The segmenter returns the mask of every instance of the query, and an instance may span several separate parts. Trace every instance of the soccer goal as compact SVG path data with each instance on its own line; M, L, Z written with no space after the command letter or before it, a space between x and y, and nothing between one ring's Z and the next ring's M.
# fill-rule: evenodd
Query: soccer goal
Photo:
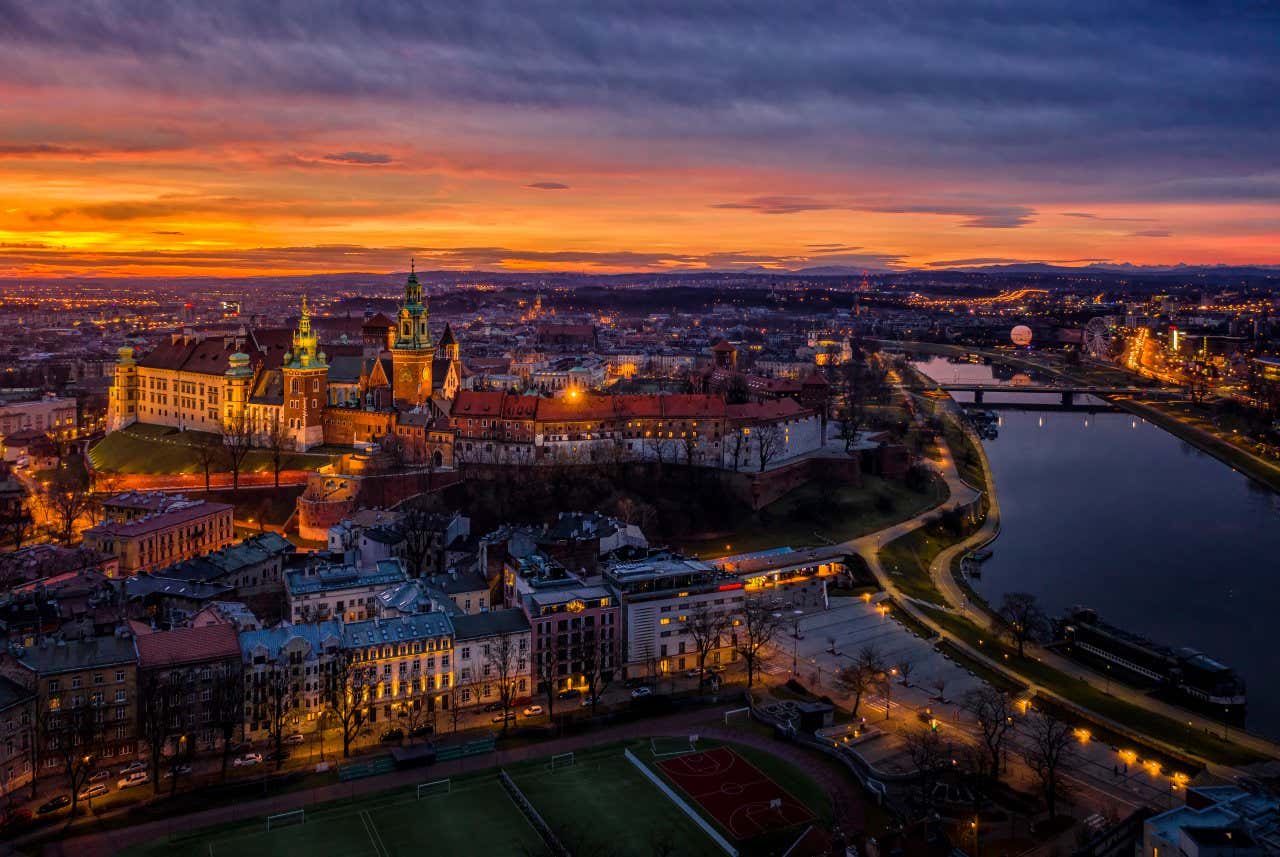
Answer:
M549 767L553 771L568 767L572 767L575 763L575 756L573 752L567 752L551 756Z
M724 724L729 725L732 718L738 717L746 715L749 720L750 707L743 707L729 710L724 713Z
M438 795L451 793L451 779L446 778L418 784L416 791L416 797L420 800L424 798Z
M699 739L698 734L690 734L686 737L679 737L655 736L650 739L652 757L659 758L688 754L696 751L696 745Z
M268 832L282 827L295 825L305 823L305 812L302 808L297 810L271 815L266 818L266 828Z

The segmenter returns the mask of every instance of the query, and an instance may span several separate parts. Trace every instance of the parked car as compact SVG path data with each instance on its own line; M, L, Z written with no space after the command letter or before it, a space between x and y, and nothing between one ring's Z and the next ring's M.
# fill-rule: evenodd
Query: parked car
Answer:
M142 761L135 761L120 769L118 773L122 777L135 772L146 772L148 767L146 763Z
M144 771L133 771L122 778L117 782L117 787L122 790L144 785L150 782L150 775Z
M501 712L493 716L491 722L495 724L500 724L504 722L504 720L509 720L514 721L516 718L516 712L512 710L505 713L505 715Z
M434 727L430 724L425 724L412 729L409 733L410 737L417 738L428 736L434 732Z
M88 781L90 783L96 783L108 781L111 777L111 771L108 769L100 769L95 771L89 776Z
M393 742L403 740L405 732L400 728L396 727L384 731L381 735L380 740L384 742Z
M581 697L581 691L572 688L560 691L557 695L558 699L564 700L575 699Z
M104 796L108 793L109 789L106 783L96 783L88 786L78 793L78 800L82 801Z
M485 712L492 712L501 711L504 707L502 702L496 701L497 702L492 702L485 705L482 710Z
M584 695L581 702L581 707L585 708L593 706L599 699L599 697L593 697Z
M257 765L262 763L263 759L262 754L254 752L242 754L235 758L232 763L234 767L248 767Z
M695 668L687 670L685 674L686 678L698 678L701 674L699 669L695 667Z
M175 767L166 767L162 773L162 777L167 778L175 775L180 776L184 776L189 774L193 771L190 765L183 764Z
M632 698L635 699L651 696L653 692L652 688L648 686L641 686L634 689L631 694Z
M48 814L64 808L70 805L72 801L70 796L63 794L55 797L42 804L37 810L38 814Z
M299 745L303 744L305 740L305 736L300 733L294 733L287 736L283 739L283 743L287 745Z
M538 704L534 704L528 706L523 709L523 715L527 717L537 716L542 714L544 710L542 706Z

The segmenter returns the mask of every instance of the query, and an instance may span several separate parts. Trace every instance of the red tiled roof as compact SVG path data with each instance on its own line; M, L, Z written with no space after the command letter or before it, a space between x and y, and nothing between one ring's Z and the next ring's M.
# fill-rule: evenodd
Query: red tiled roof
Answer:
M239 658L240 652L239 642L234 626L228 623L189 628L180 628L138 636L135 640L139 656L139 666L143 668L154 668L223 659Z
M772 421L803 416L812 413L791 398L781 398L781 399L743 404L727 405L726 409L729 418L736 421Z

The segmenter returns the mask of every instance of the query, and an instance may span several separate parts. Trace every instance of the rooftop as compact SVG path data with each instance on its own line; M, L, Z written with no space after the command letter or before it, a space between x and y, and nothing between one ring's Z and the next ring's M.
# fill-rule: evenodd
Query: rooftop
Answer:
M159 631L138 637L136 642L140 668L154 668L238 657L240 653L239 641L234 625L222 623L192 628L178 628L166 631Z
M387 619L374 619L345 625L343 629L343 642L346 647L359 647L385 643L451 636L454 630L449 618L441 611Z

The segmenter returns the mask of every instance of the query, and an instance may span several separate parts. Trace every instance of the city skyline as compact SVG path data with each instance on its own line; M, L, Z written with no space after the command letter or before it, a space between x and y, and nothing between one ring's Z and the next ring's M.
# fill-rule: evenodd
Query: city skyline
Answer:
M650 16L631 11L529 6L477 15L470 8L391 6L372 17L345 3L264 9L254 5L75 6L5 4L0 86L6 117L0 152L0 276L239 276L401 270L410 254L426 269L633 271L839 268L881 270L1017 263L1280 264L1280 170L1275 159L1276 12L1259 8L1219 17L1203 10L1151 4L1118 11L1058 10L1046 4L989 5L960 12L897 5L880 9L702 7Z

